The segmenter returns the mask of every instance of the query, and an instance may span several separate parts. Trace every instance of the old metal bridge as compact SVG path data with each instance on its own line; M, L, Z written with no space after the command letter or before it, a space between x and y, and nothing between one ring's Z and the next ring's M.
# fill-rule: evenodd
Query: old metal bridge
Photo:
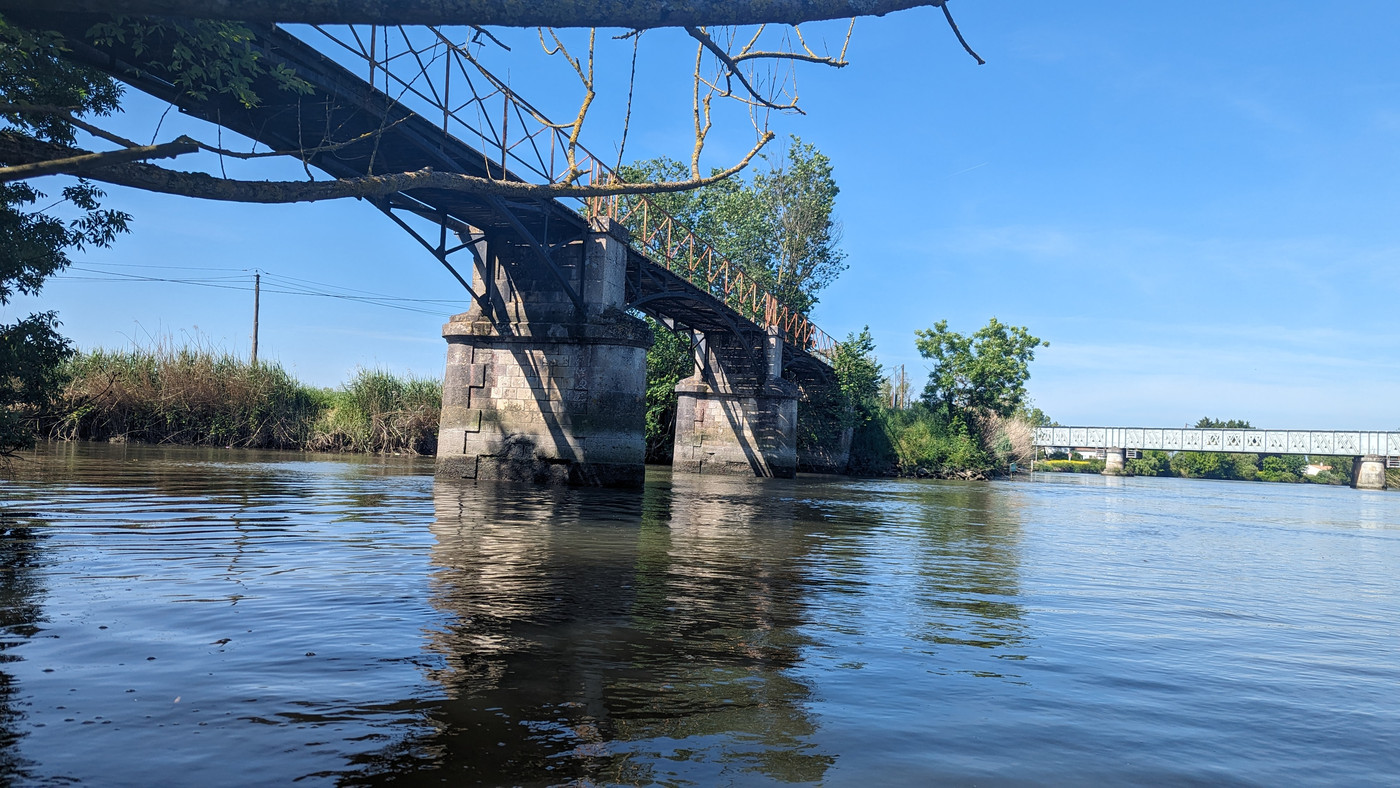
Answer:
M475 303L443 330L450 345L438 466L464 476L611 483L624 465L626 481L639 479L645 366L636 371L649 338L605 324L608 310L639 311L692 338L699 368L693 381L681 389L676 465L695 471L788 475L796 469L795 406L804 386L829 381L833 340L802 315L786 309L748 274L645 196L564 201L451 190L413 189L367 200L410 234L467 289ZM161 61L156 40L89 43L86 33L95 18L35 16L18 20L66 34L73 58L97 67L187 113L231 130L339 179L431 169L505 182L594 184L621 180L617 172L569 138L569 126L553 123L441 30L429 27L297 27L298 35L273 25L250 25L265 71L248 86L260 101L250 108L224 92L196 96L140 64ZM284 90L272 67L286 67L310 87L306 94Z

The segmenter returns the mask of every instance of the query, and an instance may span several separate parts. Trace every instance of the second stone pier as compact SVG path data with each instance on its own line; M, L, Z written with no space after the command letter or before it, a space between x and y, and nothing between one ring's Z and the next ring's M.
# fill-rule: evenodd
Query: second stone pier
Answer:
M796 439L798 386L782 378L783 340L774 328L766 335L739 336L729 332L705 334L698 344L696 374L677 385L678 402L673 468L675 472L793 478L797 468L797 443Z

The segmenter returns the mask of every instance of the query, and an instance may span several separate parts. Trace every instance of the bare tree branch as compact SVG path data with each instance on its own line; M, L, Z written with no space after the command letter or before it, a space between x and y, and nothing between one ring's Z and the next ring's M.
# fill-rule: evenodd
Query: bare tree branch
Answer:
M849 65L848 61L828 56L821 56L813 54L782 51L752 51L732 56L729 61L735 64L754 59L778 59L813 63L832 66L838 69Z
M774 102L756 90L744 75L735 60L721 47L717 44L705 30L691 26L686 26L685 31L726 66L726 77L736 77L750 95L754 101L768 108L780 110L794 110L800 114L806 113L797 106L795 101L781 105Z
M126 139L84 121L76 116L75 112L81 111L81 107L69 107L46 105L12 104L0 104L0 114L34 114L57 115L62 117L68 122L92 135L127 148L134 148L139 147L138 143Z
M576 58L570 55L565 45L553 28L547 28L556 45L552 49L544 41L544 27L539 32L540 42L545 54L550 56L559 54L569 63L581 81L585 92L579 111L573 123L560 125L550 124L553 128L567 128L571 129L565 150L568 168L561 181L563 185L570 185L582 175L577 158L581 131L589 109L596 96L594 77L594 64L596 37L596 28L591 29L589 33L587 69L585 69L580 58Z
M633 29L694 26L745 25L769 23L796 24L812 21L883 15L916 7L942 7L947 0L534 0L508 3L497 0L45 0L41 7L47 13L90 13L145 16L149 15L242 21L325 24L422 24L565 28L610 27ZM33 0L0 0L0 11L34 11L39 4Z
M76 151L76 155L3 167L0 167L0 183L54 174L84 174L93 169L140 160L173 157L198 151L200 146L194 139L183 136L171 142L157 145L126 148L117 151L99 152Z
M635 35L631 36L634 45L633 50L629 80L628 96L618 152L617 163L614 169L621 169L629 130L632 111L636 77L636 66L640 40L642 31L632 31Z
M339 142L329 142L309 148L279 150L275 149L259 152L240 152L196 141L200 148L219 155L241 160L249 160L285 156L297 157L305 163L314 154L339 150L371 138L381 136L387 131L407 121L406 117L383 125L379 128Z
M985 65L985 61L970 47L964 38L945 3L942 3L941 7L947 22L955 34L955 35L967 53L971 55L977 61L978 65Z
M685 181L630 183L616 180L591 184L535 184L518 181L503 181L457 173L435 171L427 168L418 171L324 181L248 181L219 178L202 173L177 171L143 163L90 163L79 168L84 177L108 183L163 193L213 200L269 204L318 201L332 199L375 197L403 191L426 189L534 199L599 197L630 194L652 194L690 190L718 182L742 170L776 136L768 131L740 162L727 169L705 177ZM32 164L58 164L86 156L105 155L49 143L9 132L0 132L0 160ZM66 164L48 169L69 174L75 170ZM131 154L127 149L110 154Z

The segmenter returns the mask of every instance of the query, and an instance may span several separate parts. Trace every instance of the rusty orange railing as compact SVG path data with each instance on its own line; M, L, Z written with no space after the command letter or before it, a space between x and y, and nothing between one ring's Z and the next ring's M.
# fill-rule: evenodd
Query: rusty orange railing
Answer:
M803 315L782 304L772 293L760 287L755 279L644 195L627 195L626 199L616 196L586 198L585 202L589 218L605 217L626 225L632 230L632 242L655 262L703 289L763 328L777 327L788 341L831 362L837 342Z

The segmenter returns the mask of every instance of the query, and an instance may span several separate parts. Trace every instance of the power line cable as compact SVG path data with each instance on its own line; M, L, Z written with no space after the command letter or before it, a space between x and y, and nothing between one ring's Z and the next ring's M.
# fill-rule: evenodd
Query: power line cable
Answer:
M468 302L431 299L420 299L380 295L356 295L345 293L317 291L305 286L284 283L283 288L293 288L297 289L262 288L262 292L344 300L426 315L441 316L442 310L422 308L413 304L439 303L445 306L466 307ZM252 284L235 284L231 281L245 280L245 276L233 276L202 278L174 278L149 276L74 265L69 268L91 274L104 274L108 276L75 276L61 275L61 280L72 281L146 283L170 283L249 292L254 289ZM244 269L204 269L209 270L248 270ZM315 283L323 286L338 287L322 283ZM264 277L269 276L268 272L262 271ZM370 291L351 291L368 293Z

